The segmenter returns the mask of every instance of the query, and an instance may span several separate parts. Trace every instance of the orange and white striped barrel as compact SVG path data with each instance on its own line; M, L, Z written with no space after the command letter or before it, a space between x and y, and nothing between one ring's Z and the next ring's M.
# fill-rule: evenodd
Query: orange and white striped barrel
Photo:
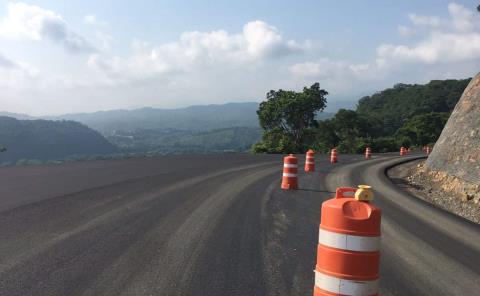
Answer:
M284 161L283 172L281 187L282 189L287 190L298 189L298 161L296 157L292 154L287 155L289 156L284 157Z
M330 161L333 165L333 163L337 163L338 159L337 151L334 147L331 151L331 154Z
M404 147L402 146L400 149L400 156L402 156L406 155L406 152Z
M366 159L370 159L371 157L371 148L369 147L367 147L365 153L365 157Z
M305 165L304 170L305 168L305 172L314 172L315 170L314 152L312 149L309 149L306 154L306 158Z
M351 188L337 188L336 197L326 201L322 204L321 217L315 274L314 296L351 295L378 295L379 281L380 234L381 210L368 202L374 197L370 190L370 186L360 185L359 189ZM347 192L355 192L355 198L343 195Z
M431 151L430 147L428 145L425 150L426 155L429 155Z

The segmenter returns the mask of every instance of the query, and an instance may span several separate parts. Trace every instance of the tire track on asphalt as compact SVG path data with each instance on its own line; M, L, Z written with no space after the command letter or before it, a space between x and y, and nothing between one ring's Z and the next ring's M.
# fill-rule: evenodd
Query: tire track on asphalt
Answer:
M150 206L159 209L162 214L161 204L165 202L162 195L169 195L167 199L174 199L171 195L177 191L196 186L211 179L223 178L250 170L255 170L272 164L266 163L258 165L250 165L224 170L203 176L192 178L178 182L142 197L133 199L90 220L86 223L77 226L65 233L60 234L53 239L46 239L43 244L32 246L28 251L17 254L13 254L2 261L2 273L0 277L0 295L15 295L14 292L2 293L10 288L15 291L15 287L22 291L19 295L28 295L29 287L33 289L36 282L35 277L50 269L50 275L43 275L44 279L41 283L46 285L43 290L37 290L36 295L74 295L78 292L78 288L69 287L58 289L59 282L54 275L70 269L69 265L75 265L87 259L92 251L101 252L109 246L102 241L120 240L120 245L131 244L132 240L115 237L115 233L122 232L130 232L132 238L142 238L133 232L136 227L140 227L138 233L143 234L149 229L149 225L159 218L155 215L151 215L144 221L140 217L142 213L148 212ZM92 275L88 276L83 276L85 265L70 274L73 278L72 282L79 280L92 281ZM173 210L182 204L173 200L169 209ZM105 263L111 264L112 256L106 256ZM125 248L119 248L117 255L121 255ZM184 202L189 199L180 197L179 200ZM21 280L25 281L24 285L17 285ZM52 292L42 294L38 291L48 291ZM9 243L3 240L0 244ZM62 279L62 274L57 277Z
M193 210L169 238L159 251L159 256L155 259L155 263L147 267L140 278L133 282L133 285L127 288L122 295L152 294L181 295L187 295L188 290L195 276L195 263L207 241L223 213L239 195L243 191L260 179L278 171L278 167L273 167L255 171L224 183L215 190L197 207Z

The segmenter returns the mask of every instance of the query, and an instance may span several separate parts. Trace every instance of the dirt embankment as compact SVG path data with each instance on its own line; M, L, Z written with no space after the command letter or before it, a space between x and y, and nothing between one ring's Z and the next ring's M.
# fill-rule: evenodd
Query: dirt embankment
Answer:
M407 163L394 167L388 171L388 175L397 185L410 192L414 195L439 207L476 223L480 224L480 194L475 194L475 192L480 192L479 186L441 172L432 171L427 168L424 160L420 160Z

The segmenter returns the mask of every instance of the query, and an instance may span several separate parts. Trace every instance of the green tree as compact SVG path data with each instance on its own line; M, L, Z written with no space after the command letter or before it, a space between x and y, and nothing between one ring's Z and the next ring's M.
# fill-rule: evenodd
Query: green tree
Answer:
M337 146L340 140L340 139L335 131L335 127L334 124L333 119L328 119L326 120L319 121L316 128L312 129L313 131L312 143L309 145L317 151L327 153L332 148Z
M256 144L254 149L261 147L268 151L275 151L283 153L290 152L304 152L306 136L310 134L309 129L317 125L315 118L316 113L323 111L326 106L326 98L328 92L320 88L319 83L315 83L310 87L304 87L303 92L287 91L281 89L277 91L272 90L266 94L266 101L261 103L257 112L260 125L264 130L263 142Z
M449 113L430 112L426 114L418 115L410 119L402 128L397 131L397 136L401 137L405 137L409 139L412 143L417 145L422 146L433 143L437 140L441 133L449 117Z

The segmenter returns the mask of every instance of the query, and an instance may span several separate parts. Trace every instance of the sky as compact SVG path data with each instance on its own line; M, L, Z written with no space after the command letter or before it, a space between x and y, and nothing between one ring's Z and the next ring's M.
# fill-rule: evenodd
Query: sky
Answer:
M480 14L477 10L480 1L406 0L337 1L229 0L113 1L0 1L0 110L33 115L48 115L146 107L177 108L191 105L262 101L270 89L287 89L298 90L317 82L330 93L327 98L332 107L336 102L353 101L399 83L425 83L434 79L460 79L475 76L480 70Z

